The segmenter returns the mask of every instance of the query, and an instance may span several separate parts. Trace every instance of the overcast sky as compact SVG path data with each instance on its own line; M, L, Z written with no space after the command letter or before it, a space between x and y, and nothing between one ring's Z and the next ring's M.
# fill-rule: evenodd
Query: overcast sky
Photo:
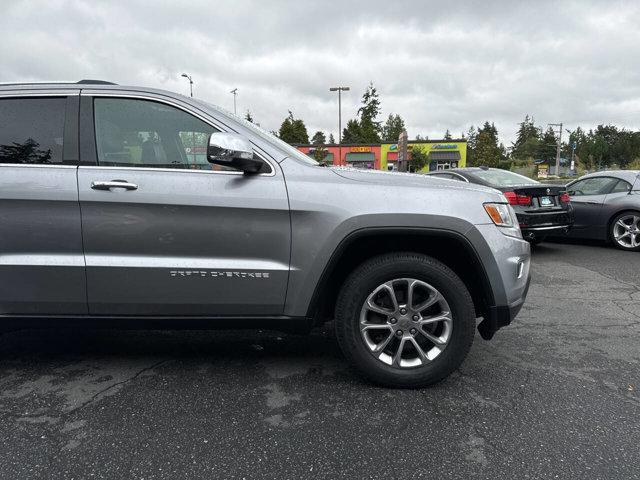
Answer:
M362 93L369 81L373 81L382 98L382 120L390 113L399 113L406 121L409 134L441 138L448 127L454 136L487 120L494 122L508 147L524 114L532 114L539 125L563 121L568 128L609 123L636 129L640 126L640 1L614 2L480 1L476 2L328 1L200 1L174 2L152 1L4 1L0 18L0 82L105 79L118 83L157 87L188 94L188 82L179 75L186 71L194 77L194 96L233 110L233 98L229 91L238 87L238 114L250 109L256 121L269 130L277 130L288 109L306 122L310 137L316 129L337 135L337 97L327 89L338 84L352 87L343 97L343 119L354 118Z

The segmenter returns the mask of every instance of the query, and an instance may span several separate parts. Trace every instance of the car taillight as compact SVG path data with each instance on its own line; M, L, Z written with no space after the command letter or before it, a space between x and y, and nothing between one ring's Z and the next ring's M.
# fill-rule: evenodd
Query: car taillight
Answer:
M514 192L506 191L508 192L504 192L504 195L509 203L509 204L513 205L517 205L524 206L531 205L532 198L530 196L517 194Z
M569 203L570 201L570 197L567 192L563 193L562 193L559 198L561 202L565 203Z

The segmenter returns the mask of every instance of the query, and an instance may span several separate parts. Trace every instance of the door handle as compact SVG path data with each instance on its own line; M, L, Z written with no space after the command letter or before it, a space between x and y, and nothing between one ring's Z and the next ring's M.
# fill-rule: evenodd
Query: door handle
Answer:
M109 190L113 188L123 188L127 190L137 190L139 185L132 183L128 182L125 180L113 180L111 181L93 181L91 184L91 188L95 190Z
M587 201L584 203L591 205L600 205L600 202L592 201Z

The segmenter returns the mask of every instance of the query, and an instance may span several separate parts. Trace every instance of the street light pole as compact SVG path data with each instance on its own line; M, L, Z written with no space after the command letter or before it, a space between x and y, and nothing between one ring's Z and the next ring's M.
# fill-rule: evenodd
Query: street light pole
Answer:
M181 76L188 79L190 87L190 96L193 97L193 82L192 77L185 73L184 72Z
M349 91L350 87L341 86L337 87L332 87L328 90L332 92L337 91L338 93L338 107L339 113L338 118L339 122L339 128L338 132L339 140L338 144L339 148L339 163L342 164L341 147L341 95L342 91Z
M234 97L234 114L238 115L237 114L236 107L236 100L238 88L235 88L229 92L232 93Z

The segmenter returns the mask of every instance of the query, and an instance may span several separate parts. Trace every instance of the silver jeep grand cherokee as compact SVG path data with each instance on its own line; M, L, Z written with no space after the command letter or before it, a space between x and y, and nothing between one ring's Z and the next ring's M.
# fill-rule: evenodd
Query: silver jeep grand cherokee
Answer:
M5 328L70 325L136 328L185 328L250 327L304 330L333 318L341 350L365 376L382 385L418 388L441 380L461 364L472 345L477 319L480 336L489 340L499 328L510 323L521 308L528 289L530 249L503 194L490 188L422 176L322 167L293 148L255 126L206 103L169 92L85 80L75 84L0 85L0 314Z

